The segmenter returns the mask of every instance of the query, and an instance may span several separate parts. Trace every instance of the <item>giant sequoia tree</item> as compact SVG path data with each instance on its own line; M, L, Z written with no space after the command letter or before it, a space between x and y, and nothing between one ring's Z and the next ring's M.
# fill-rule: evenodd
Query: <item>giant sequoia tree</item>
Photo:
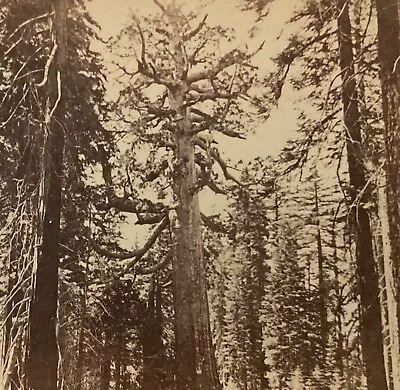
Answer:
M226 179L239 183L232 174L210 138L211 132L231 137L242 138L240 131L242 124L231 113L241 113L236 100L241 97L246 98L253 79L253 68L250 64L251 56L235 48L220 57L216 56L210 43L218 47L217 37L224 39L224 31L207 27L205 18L193 28L190 24L197 20L194 14L186 16L175 6L164 6L155 0L161 14L149 22L145 30L137 20L126 31L129 37L139 41L136 70L125 69L125 74L132 77L130 84L121 94L125 116L132 119L130 136L135 139L135 149L146 143L151 149L148 161L152 162L152 171L142 176L142 183L164 183L163 198L170 185L173 205L141 203L127 193L124 199L110 193L109 206L124 211L135 210L140 224L146 221L161 221L160 231L170 225L175 237L173 248L173 281L174 285L176 380L178 389L220 389L211 339L202 238L202 220L199 203L199 192L206 186L220 193L227 192L218 183L218 174L222 173ZM111 188L110 165L105 161L103 165L103 176ZM153 218L143 217L146 212L153 214ZM134 166L136 160L131 158L130 167ZM134 42L129 50L136 50Z

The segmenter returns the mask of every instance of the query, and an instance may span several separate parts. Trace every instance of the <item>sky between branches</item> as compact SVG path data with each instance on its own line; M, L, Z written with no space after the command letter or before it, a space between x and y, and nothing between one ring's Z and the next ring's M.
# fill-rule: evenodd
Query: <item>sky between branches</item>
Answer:
M220 143L220 151L233 161L243 160L248 161L255 157L266 157L270 155L277 155L288 139L293 136L296 128L296 118L298 113L295 109L295 100L298 96L292 90L283 92L279 106L273 110L269 119L258 126L254 133L250 133L246 141L216 136L216 140ZM272 3L269 14L264 20L257 25L258 32L253 42L254 47L265 41L264 49L254 59L261 72L267 72L272 66L271 58L284 48L288 37L293 32L293 26L285 25L301 2L297 0L279 0ZM177 1L189 10L201 6L203 14L208 14L208 23L234 29L238 46L249 41L249 30L255 26L256 15L251 12L241 11L238 6L240 0L204 0L193 2L182 0ZM130 20L131 14L148 16L158 9L151 0L93 0L88 3L89 11L102 28L102 36L107 38L118 33ZM111 74L108 88L110 97L114 96L115 85Z

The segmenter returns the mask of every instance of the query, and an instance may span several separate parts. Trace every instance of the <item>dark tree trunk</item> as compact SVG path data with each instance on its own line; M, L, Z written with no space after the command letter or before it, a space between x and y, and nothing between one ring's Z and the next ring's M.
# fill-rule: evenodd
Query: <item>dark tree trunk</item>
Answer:
M121 343L118 343L117 348L115 355L115 390L121 390L122 379L121 374Z
M164 388L166 367L165 364L164 348L162 338L162 319L161 302L162 298L161 293L161 287L159 284L157 275L153 275L151 282L147 307L147 312L146 321L143 338L143 367L142 390L161 390Z
M104 338L104 341L102 353L101 370L100 386L100 390L109 390L110 386L111 376L111 364L110 337L106 331Z
M256 324L255 345L257 345L257 350L258 359L257 366L260 378L260 390L265 390L270 389L269 381L267 375L268 371L268 367L265 362L266 356L264 350L262 346L263 342L263 333L262 324L260 319L262 304L265 294L265 285L266 283L264 258L260 256L256 258L256 267L258 294L258 317L259 319Z
M262 346L263 340L263 331L260 319L262 304L265 295L266 273L265 256L264 251L260 251L255 255L252 254L252 247L258 247L259 243L248 239L246 248L248 261L254 262L254 270L252 264L247 271L247 279L246 284L249 290L249 295L247 298L247 304L250 316L249 321L252 321L248 325L251 356L249 356L249 361L258 376L259 382L257 386L260 390L266 390L270 388L269 381L267 377L268 367L265 363L265 353ZM242 198L239 204L245 213L244 230L250 233L252 228L252 221L250 221L250 194L244 191L242 194ZM248 378L247 370L243 370ZM246 380L246 388L247 386L247 379Z
M87 307L88 279L87 276L89 272L89 256L86 256L86 263L85 267L83 293L81 300L81 309L79 330L78 343L78 353L76 367L75 381L74 382L75 390L82 390L82 383L84 368L84 354L85 332L86 325Z
M5 309L5 318L7 318L5 325L5 330L3 350L3 358L7 357L9 359L2 363L8 363L8 374L9 376L8 381L10 385L10 390L15 390L19 389L21 385L20 380L20 374L18 370L22 363L21 338L19 326L23 326L23 321L20 317L21 313L26 309L26 305L21 305L24 294L18 285L18 277L20 273L20 269L25 266L19 257L19 253L21 253L21 246L20 242L21 238L19 234L15 234L10 255L8 282L8 287L7 287L9 299Z
M361 134L360 117L357 99L357 90L353 60L353 52L352 35L349 13L349 4L347 0L338 0L337 6L338 10L338 32L340 63L342 74L342 96L347 154L350 184L350 198L352 223L355 235L357 273L361 306L360 322L361 342L367 382L369 390L387 390L383 349L382 330L379 295L378 275L374 258L369 214L362 204L367 200L366 180L361 143Z
M82 390L82 384L84 356L85 329L86 321L86 305L87 295L86 280L85 282L84 293L81 300L82 302L79 330L78 343L78 351L76 367L75 384L75 390Z
M336 333L337 338L335 352L335 360L336 366L339 372L340 378L344 378L344 351L343 347L344 343L343 326L343 310L342 306L343 298L340 284L339 279L339 272L337 251L336 236L336 222L334 218L332 229L332 242L331 246L333 249L333 261L335 265L334 269L335 281L335 294L336 304L334 312L335 319Z
M321 349L322 353L321 360L321 364L324 368L326 366L327 348L329 330L327 314L327 290L325 278L324 260L321 231L320 220L318 189L317 183L315 183L314 191L315 203L315 207L317 230L317 248L318 270L318 284L319 306L320 327L321 339Z
M66 0L56 0L54 4L55 12L55 34L57 46L56 58L51 65L47 82L48 90L48 102L45 115L44 122L41 128L43 137L42 142L41 193L39 214L41 219L38 225L38 235L41 245L38 251L36 267L29 318L29 335L27 365L27 384L29 389L38 390L57 390L58 351L56 334L58 289L59 240L60 226L61 198L63 167L64 131L62 126L63 110L63 100L60 95L64 78L65 57L66 49L66 29L67 9Z
M394 302L388 301L390 313L390 321L389 325L396 334L392 334L391 354L392 360L394 389L400 389L400 345L399 341L400 321L400 210L399 206L400 192L400 68L399 60L400 50L400 37L399 4L397 0L376 0L378 23L378 52L379 56L383 111L383 117L385 125L385 163L386 185L386 200L388 224L389 250L389 261L387 275L394 285Z

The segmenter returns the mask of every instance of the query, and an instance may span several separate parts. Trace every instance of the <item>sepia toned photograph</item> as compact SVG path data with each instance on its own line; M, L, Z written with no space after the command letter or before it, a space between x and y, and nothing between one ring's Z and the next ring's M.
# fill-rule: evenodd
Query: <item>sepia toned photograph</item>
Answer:
M0 0L0 390L400 390L400 0Z

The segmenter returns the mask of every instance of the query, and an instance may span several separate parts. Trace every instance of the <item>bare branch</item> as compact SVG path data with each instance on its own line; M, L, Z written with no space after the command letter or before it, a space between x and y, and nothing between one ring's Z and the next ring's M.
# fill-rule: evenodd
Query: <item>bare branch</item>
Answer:
M164 219L154 231L152 235L151 235L146 243L138 252L134 259L127 264L120 273L121 274L128 272L135 264L139 262L142 258L152 247L155 243L157 239L161 234L166 227L168 227L169 223L169 219L170 218L166 217Z
M143 267L139 266L135 268L135 273L138 274L144 275L145 274L150 274L155 272L163 268L171 262L172 258L173 257L169 254L164 260L156 264L149 267Z
M25 30L24 33L21 34L20 38L11 45L6 51L3 55L5 57L9 55L12 50L16 47L23 41L24 37Z
M147 66L146 57L146 45L145 41L144 34L136 17L133 14L133 18L134 20L140 36L141 44L141 63L143 66ZM138 63L140 64L139 60Z
M14 116L20 106L25 99L29 91L29 89L27 88L24 93L19 102L18 102L16 106L8 117L5 122L0 123L0 128L1 128L5 127Z
M46 84L48 77L49 70L52 62L54 59L58 47L57 43L55 43L51 51L47 61L45 65L43 76L43 80L39 83L37 85L38 87L42 87Z
M244 59L246 56L241 52L237 49L233 49L233 50L224 55L213 68L203 70L192 74L188 76L188 83L190 84L198 81L215 78L220 72L229 67L237 63L240 59Z
M168 217L164 217L160 224L154 230L143 247L131 251L121 252L116 252L103 248L94 241L93 239L89 238L92 248L96 252L100 255L109 258L124 260L135 258L124 267L124 269L129 269L140 260L149 249L153 246L157 239L161 234L164 229L168 226L169 222Z
M112 171L112 166L108 160L107 153L101 145L99 148L103 179L107 188L106 194L107 196L107 204L99 204L96 206L99 210L103 210L105 211L113 208L121 212L133 213L136 214L137 220L136 224L153 224L161 221L164 217L167 210L166 206L160 203L154 203L149 200L143 200L135 201L125 197L121 197L116 195L113 190ZM141 215L146 213L146 216Z
M205 46L207 42L205 39L204 41L199 44L194 50L193 53L188 56L188 62L193 65L195 65L200 62L202 62L199 60L198 62L196 58L198 54Z
M207 185L214 193L223 195L227 195L228 192L225 190L221 188L212 180L210 180L207 184Z
M61 100L62 96L61 74L60 72L61 71L57 71L57 98L52 108L49 113L47 120L47 123L50 123L50 121L54 114Z
M16 81L17 80L22 77L21 75L22 71L26 68L30 60L43 49L43 46L41 46L30 56L29 56L27 60L22 64L17 72L14 77L11 83L6 92L3 96L0 105L0 111L7 98L10 94L13 86Z
M205 15L204 17L197 27L193 30L183 36L183 40L184 42L190 40L200 32L204 26L207 19L208 15Z
M214 79L219 73L228 68L236 64L242 63L242 65L251 66L251 65L245 62L253 57L262 50L265 42L262 42L260 46L253 52L249 54L244 53L238 49L234 49L229 52L223 56L213 68L203 70L192 74L188 76L188 83L190 84L198 81L205 80L209 79L210 80Z
M152 79L155 83L163 85L169 88L173 88L175 86L175 82L171 79L164 79L160 78L157 71L153 65L147 63L146 56L146 44L144 34L138 21L134 16L134 20L140 36L141 46L141 58L137 60L138 66L138 72ZM157 3L159 2L154 1Z
M45 18L53 15L55 13L53 12L51 13L46 13L36 17L31 18L27 20L22 23L12 32L8 38L8 39L12 39L23 27L33 22L35 22Z
M131 79L140 73L139 72L137 69L135 72L133 72L129 71L126 67L122 65L117 62L113 62L113 66L114 65L126 75L130 76Z
M164 5L163 5L157 0L153 0L154 3L161 9L164 14L168 15L168 12Z

